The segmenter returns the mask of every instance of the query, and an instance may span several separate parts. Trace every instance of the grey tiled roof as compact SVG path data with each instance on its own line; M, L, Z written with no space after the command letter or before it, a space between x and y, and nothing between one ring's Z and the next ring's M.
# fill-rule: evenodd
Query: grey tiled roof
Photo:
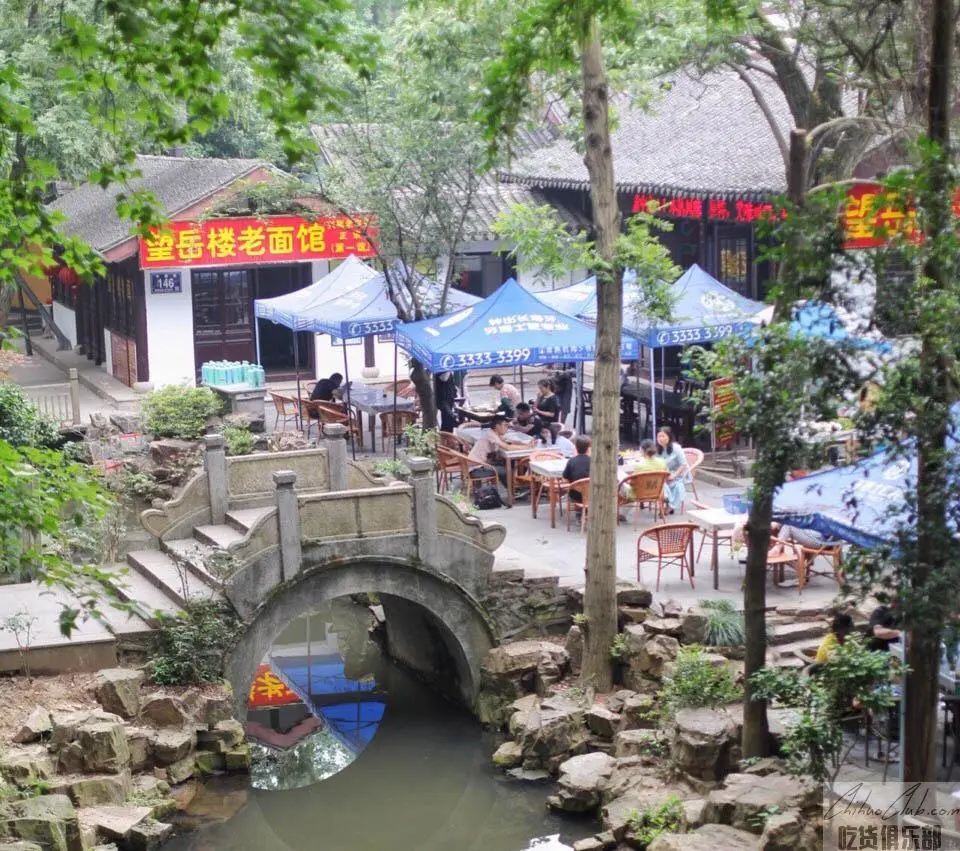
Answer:
M517 204L541 206L550 203L540 192L533 188L499 179L495 172L490 172L482 176L464 225L464 241L485 241L497 239L492 226L499 212ZM342 124L314 125L313 132L320 145L322 155L328 164L350 166L351 134L358 130ZM557 134L547 126L520 129L513 141L513 154L515 158L522 157L553 143ZM582 226L584 222L577 221L566 209L557 211L570 226Z
M198 158L139 155L135 161L143 176L131 182L130 188L152 190L168 216L173 216L265 164L259 160ZM93 183L85 183L61 196L49 206L67 217L61 229L65 234L79 237L97 251L105 251L130 239L133 227L130 222L119 218L116 211L116 196L126 188L115 185L106 190Z
M785 164L773 133L749 89L732 70L719 70L699 77L683 70L660 79L664 87L645 110L622 97L617 99L618 123L612 136L616 182L622 191L669 194L696 193L728 196L771 195L785 191ZM521 157L501 173L501 179L536 188L580 189L588 187L588 175L582 156L566 138ZM774 81L759 73L753 77L787 139L794 124L785 100Z

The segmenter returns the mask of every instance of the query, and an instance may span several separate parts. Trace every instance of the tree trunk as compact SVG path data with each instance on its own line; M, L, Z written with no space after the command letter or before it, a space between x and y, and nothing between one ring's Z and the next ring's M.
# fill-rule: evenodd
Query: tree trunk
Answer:
M767 557L771 535L772 495L755 498L751 505L745 532L748 544L744 584L745 665L743 728L741 745L744 758L762 758L768 755L769 737L766 701L753 700L750 677L765 666L766 642L765 598L767 575ZM758 450L757 464L762 464L764 459Z
M941 340L943 329L935 319L922 329L920 388L930 403L919 413L917 495L917 556L911 581L913 595L927 596L926 586L947 567L944 556L950 552L950 531L947 525L949 485L946 445L950 424L951 380L953 363ZM952 285L949 254L953 249L943 236L951 226L950 131L950 109L952 101L951 71L953 43L953 0L933 0L931 19L931 45L927 111L927 135L937 150L929 159L927 187L919 196L925 211L928 253L924 271L931 296L948 291ZM907 642L907 663L910 668L906 683L903 759L904 781L909 783L935 780L936 713L939 699L938 678L942 617L951 615L945 610L940 617L912 617Z
M435 402L433 378L432 374L426 370L421 362L415 359L411 359L410 377L419 398L422 412L422 426L424 430L436 429L437 425L437 407Z
M617 458L619 429L619 375L622 316L622 271L614 270L615 243L620 231L620 217L615 186L609 124L608 88L596 21L591 23L582 55L583 94L582 101L586 149L585 162L590 177L593 224L597 251L607 266L596 270L598 283L591 476L586 548L584 613L587 617L582 677L585 683L599 691L609 691L613 684L611 646L617 631L616 587Z

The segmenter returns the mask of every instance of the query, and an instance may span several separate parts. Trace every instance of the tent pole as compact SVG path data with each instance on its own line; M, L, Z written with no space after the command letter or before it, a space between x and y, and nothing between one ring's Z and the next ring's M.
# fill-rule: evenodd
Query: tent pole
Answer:
M651 405L652 427L651 432L656 440L657 433L656 402L655 375L655 349L651 348L650 359L651 396Z
M294 360L296 375L297 399L297 418L299 430L303 430L302 414L300 406L301 389L300 374L299 351L296 342L295 332L292 332L294 340Z
M349 433L349 423L351 415L350 394L350 383L348 363L346 347L346 337L341 337L344 365L344 372L347 394L347 407L348 435ZM352 451L352 457L355 462L356 459L356 440L354 436L350 434L351 447Z
M665 347L661 347L661 404L665 404L665 383L666 379L665 372Z
M396 336L396 332L394 332L394 372L393 395L393 418L394 428L397 428L397 395L398 373L398 348ZM397 457L397 439L395 436L393 448L393 460L396 461Z
M640 376L641 364L639 346L635 369L636 404L636 440L638 448L641 440L640 423Z
M255 316L254 318L255 326L255 338L256 360L257 365L261 365L261 352L259 326L259 318ZM296 333L294 330L294 346L296 350Z
M521 397L523 401L524 395L524 384L523 367L521 364L519 368L520 391Z

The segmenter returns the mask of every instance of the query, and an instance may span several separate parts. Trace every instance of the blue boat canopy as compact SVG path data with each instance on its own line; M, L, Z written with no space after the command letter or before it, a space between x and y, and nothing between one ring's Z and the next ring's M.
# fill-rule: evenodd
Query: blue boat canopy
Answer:
M550 307L511 278L487 298L472 306L449 315L397 326L397 340L400 347L424 363L434 372L490 367L506 367L548 362L593 360L595 355L595 329L589 324ZM621 342L621 358L634 360L639 352L636 340L624 336Z

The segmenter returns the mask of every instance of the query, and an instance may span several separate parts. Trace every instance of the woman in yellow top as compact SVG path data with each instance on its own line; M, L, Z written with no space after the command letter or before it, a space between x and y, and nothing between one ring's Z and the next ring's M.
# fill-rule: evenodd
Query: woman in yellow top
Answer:
M643 456L638 459L629 461L625 466L629 466L629 472L634 473L656 471L666 471L667 467L666 463L662 458L657 455L657 448L655 442L650 439L644 439L639 446Z
M847 636L853 629L853 620L849 614L839 614L834 617L830 631L823 639L817 651L814 664L820 665L826 663L831 657L838 646L843 644Z

